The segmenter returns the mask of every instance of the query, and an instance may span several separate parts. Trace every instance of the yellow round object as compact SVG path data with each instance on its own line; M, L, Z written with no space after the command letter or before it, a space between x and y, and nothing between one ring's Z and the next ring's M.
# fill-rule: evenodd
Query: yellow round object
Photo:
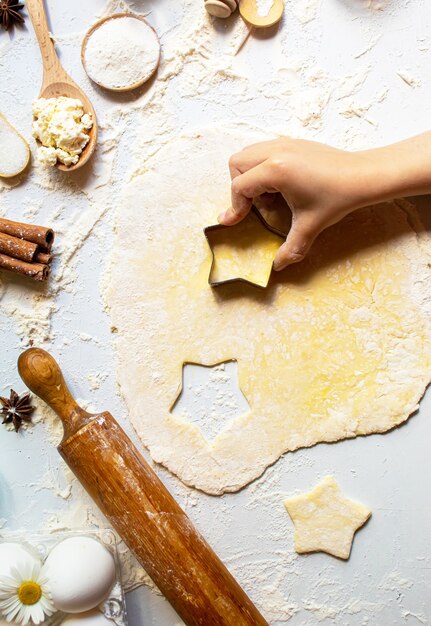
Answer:
M266 13L260 9L259 4L263 4L263 0L239 0L239 8L242 18L249 24L257 28L263 28L272 26L279 22L282 17L284 9L284 4L283 0L274 0Z
M42 590L39 584L33 581L24 581L20 586L18 590L18 597L21 603L28 606L36 604L40 599L42 595Z

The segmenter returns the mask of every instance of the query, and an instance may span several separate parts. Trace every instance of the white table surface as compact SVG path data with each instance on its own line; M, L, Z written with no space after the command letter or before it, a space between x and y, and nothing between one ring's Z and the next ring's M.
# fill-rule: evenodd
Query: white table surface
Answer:
M274 626L308 624L373 625L429 624L431 617L430 487L431 403L428 393L416 415L394 432L299 451L280 460L257 481L238 493L215 498L189 490L162 468L156 470L200 529ZM178 94L178 107L172 112L180 132L229 118L261 124L265 121L290 133L357 148L392 141L429 128L431 92L431 12L427 0L321 0L288 0L281 33L251 39L234 62L248 80L275 90L293 77L293 71L274 73L279 62L298 68L291 110L277 106L260 90L255 99L231 106L230 82L214 88L225 97L226 107L200 93L193 98ZM10 387L23 390L15 368L19 351L28 344L28 324L23 327L23 314L34 320L34 343L51 350L60 359L74 393L99 409L109 409L131 433L124 405L117 392L109 319L99 295L99 283L112 233L111 209L99 219L90 211L88 231L69 262L74 269L72 288L45 299L43 289L4 276L0 294L0 394L5 395ZM0 427L0 515L7 530L44 528L53 512L66 510L81 498L77 486L68 500L57 494L68 487L61 461L53 444L52 426L39 424L17 436ZM356 538L350 560L345 563L323 554L297 556L293 549L292 525L283 508L283 497L296 490L309 490L326 473L333 473L346 493L371 507L374 516ZM26 29L16 36L0 33L0 108L30 141L30 103L38 92L41 75L40 59L29 20ZM77 42L105 5L101 0L76 0L72 2L48 1L51 29L59 39L58 49L65 67L88 91L101 122L113 107L132 108L134 99L109 95L89 85L81 66ZM81 221L87 208L85 197L79 194L71 207L58 191L37 186L37 168L15 188L0 187L0 210L9 216L45 224ZM192 11L202 11L202 0L135 0L130 7L146 14L159 33L165 47ZM128 595L129 626L173 626L181 621L163 598L144 586ZM300 97L325 92L322 82L331 83L321 107L323 119L305 124ZM112 189L119 192L127 170L126 132L119 140ZM214 32L216 45L223 46L229 30L219 23ZM314 9L317 17L304 23L306 13ZM155 85L138 97L141 104ZM52 304L56 308L50 317L45 313ZM97 372L104 374L92 386Z

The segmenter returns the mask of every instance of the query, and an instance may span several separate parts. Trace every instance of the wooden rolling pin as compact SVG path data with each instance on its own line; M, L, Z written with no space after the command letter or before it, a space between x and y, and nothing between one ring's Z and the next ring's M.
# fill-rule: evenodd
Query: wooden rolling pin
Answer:
M206 542L110 413L91 414L79 407L71 395L56 361L44 350L32 348L19 355L18 368L21 377L30 390L40 397L58 414L64 425L64 437L58 449L62 457L156 584L188 626L269 626L265 620L242 589Z

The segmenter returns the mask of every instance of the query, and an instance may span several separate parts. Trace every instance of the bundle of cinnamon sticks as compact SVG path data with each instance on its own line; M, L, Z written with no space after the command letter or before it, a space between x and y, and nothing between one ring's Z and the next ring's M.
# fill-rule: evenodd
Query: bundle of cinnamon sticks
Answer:
M50 272L50 266L52 259L51 250L54 239L54 233L52 229L40 226L11 221L0 217L0 268L24 275L37 281L43 281L47 279Z

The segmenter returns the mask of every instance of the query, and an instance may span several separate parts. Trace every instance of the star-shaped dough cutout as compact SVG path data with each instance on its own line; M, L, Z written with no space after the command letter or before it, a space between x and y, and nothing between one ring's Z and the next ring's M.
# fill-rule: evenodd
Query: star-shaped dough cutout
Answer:
M266 287L272 270L273 262L276 252L284 240L284 235L268 224L254 206L245 219L233 226L216 225L208 227L204 231L213 254L213 262L209 277L209 283L213 286L227 282L238 281L247 282L260 287Z
M284 504L295 526L294 540L296 552L303 553L322 551L343 559L348 559L350 554L354 535L357 530L367 521L371 514L367 507L344 496L333 476L326 476L314 489L306 493L286 499Z

